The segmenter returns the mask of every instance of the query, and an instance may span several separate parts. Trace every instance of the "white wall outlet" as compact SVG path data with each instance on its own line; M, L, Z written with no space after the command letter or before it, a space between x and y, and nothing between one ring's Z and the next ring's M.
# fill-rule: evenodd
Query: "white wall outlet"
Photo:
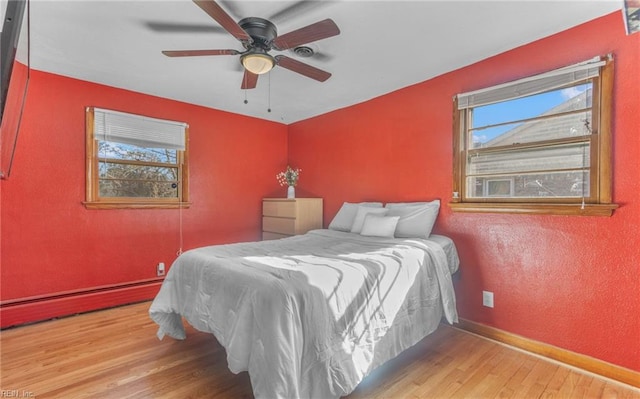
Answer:
M165 274L165 265L163 262L159 262L157 266L157 276L164 276Z
M483 306L493 308L494 306L494 296L493 292L485 291L482 292L483 296Z

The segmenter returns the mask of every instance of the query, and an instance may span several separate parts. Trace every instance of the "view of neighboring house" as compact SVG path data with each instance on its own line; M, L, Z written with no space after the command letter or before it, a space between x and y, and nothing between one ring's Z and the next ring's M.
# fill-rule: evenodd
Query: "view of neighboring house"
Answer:
M487 176L469 178L469 191L473 196L515 197L524 198L547 197L580 197L589 195L589 163L590 145L587 136L591 134L591 116L592 90L589 88L544 112L533 121L518 123L513 127L485 142L475 141L474 148L491 149L491 152L474 156L469 163L470 172ZM568 138L584 137L583 140L552 148L545 146L529 148L509 149L514 145Z

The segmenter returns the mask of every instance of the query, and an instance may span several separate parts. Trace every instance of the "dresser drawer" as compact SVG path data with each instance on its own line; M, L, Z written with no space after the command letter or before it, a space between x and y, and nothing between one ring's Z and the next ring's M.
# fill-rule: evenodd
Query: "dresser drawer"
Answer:
M295 235L295 225L296 223L295 219L264 216L263 219L263 231L285 234Z
M276 239L299 234L304 234L310 230L322 228L322 207L323 202L321 198L264 198L262 204L262 222L263 240L272 239Z
M296 218L296 201L286 200L280 201L263 201L263 216L283 217Z

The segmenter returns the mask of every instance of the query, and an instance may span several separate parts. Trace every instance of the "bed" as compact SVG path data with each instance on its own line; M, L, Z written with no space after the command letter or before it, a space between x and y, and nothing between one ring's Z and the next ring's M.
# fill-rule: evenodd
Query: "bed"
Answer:
M458 256L452 239L438 235L430 235L428 239L374 237L322 228L301 235L278 240L210 246L187 251L176 259L150 308L150 316L159 326L157 334L160 339L167 335L176 339L185 339L184 319L197 330L213 334L226 350L228 366L233 373L248 371L255 398L337 398L351 392L368 373L434 331L443 317L450 323L458 321L451 276L458 268Z

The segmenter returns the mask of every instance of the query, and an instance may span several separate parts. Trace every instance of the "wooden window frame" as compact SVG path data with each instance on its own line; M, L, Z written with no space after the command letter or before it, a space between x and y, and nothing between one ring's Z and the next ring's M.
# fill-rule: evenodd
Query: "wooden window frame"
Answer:
M590 181L591 192L588 198L562 198L550 198L546 197L536 198L471 198L466 195L466 175L468 154L470 150L467 146L467 122L468 109L458 109L458 99L454 98L453 119L453 194L449 206L455 212L496 213L573 215L594 216L610 216L619 205L612 203L612 138L611 123L613 91L613 57L607 56L605 65L601 67L599 76L591 78L593 85L593 103L598 103L598 110L593 106L592 134L579 140L589 141L591 150Z
M185 150L177 150L178 173L180 177L178 184L178 197L172 198L128 197L99 197L99 156L98 151L99 145L94 134L94 107L87 107L85 120L86 124L86 199L83 203L87 209L166 209L189 208L191 204L189 200L189 151L188 147L189 127L185 127ZM137 161L131 161L126 164L135 164Z

